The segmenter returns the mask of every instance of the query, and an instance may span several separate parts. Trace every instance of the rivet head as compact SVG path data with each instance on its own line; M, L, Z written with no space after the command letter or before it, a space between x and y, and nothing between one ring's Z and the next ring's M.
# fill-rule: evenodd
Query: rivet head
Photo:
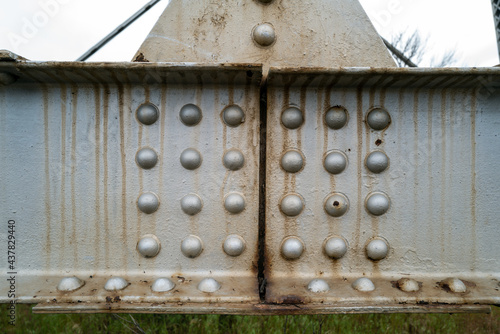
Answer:
M325 114L325 122L329 128L330 128L334 130L338 130L342 128L346 125L348 118L347 112L345 108L339 107L331 107Z
M231 149L224 154L223 161L224 166L228 169L234 171L236 171L242 168L245 160L243 155L239 150L235 149Z
M126 280L120 277L111 277L105 284L104 289L108 291L117 291L125 289L129 284Z
M390 201L387 195L381 192L375 192L368 195L365 205L368 212L373 215L378 216L385 214L388 210L390 206Z
M202 252L203 250L203 245L201 240L198 236L191 235L187 237L181 242L181 251L186 257L191 258L195 258L199 256Z
M323 248L325 254L329 257L333 259L339 259L343 257L346 253L348 249L348 247L346 242L343 238L337 237L332 237L325 240Z
M224 206L227 211L231 213L236 214L241 213L245 208L245 199L241 194L237 193L231 193L226 196L224 203Z
M412 279L408 278L401 278L401 279L397 281L397 287L401 290L405 292L418 292L420 289L420 284L416 281Z
M302 240L297 237L289 237L284 240L283 241L281 245L281 253L283 257L289 260L294 260L300 258L304 251L304 245L302 241Z
M349 207L349 202L346 196L342 194L338 193L336 193L331 195L325 200L324 207L324 211L325 209L326 213L333 217L340 217L342 216L348 211Z
M155 123L158 119L159 117L159 111L157 107L153 104L151 103L145 103L140 106L137 110L136 115L138 121L145 125L151 125Z
M146 192L139 196L137 203L138 209L147 214L151 214L155 212L158 208L160 203L157 195L151 192Z
M275 30L273 26L269 23L263 23L255 26L252 33L254 41L259 45L263 47L267 47L271 45L275 42L276 38Z
M314 293L324 293L329 291L331 289L330 288L327 282L321 279L314 279L308 284L307 289L310 291Z
M387 169L389 165L389 159L385 153L380 151L374 151L367 156L366 161L365 163L368 170L374 173L381 173Z
M198 195L194 194L188 194L181 199L181 208L183 212L189 215L193 216L197 214L202 210L203 204L201 199Z
M228 255L231 256L235 257L241 255L245 249L246 248L246 244L244 240L241 236L237 235L229 235L224 242L223 247L224 252Z
M196 125L201 121L202 117L201 109L197 106L193 104L187 104L182 107L179 114L181 122L187 126L192 126Z
M303 167L304 165L304 159L302 155L299 151L293 150L289 150L282 156L281 161L281 167L287 172L292 173L296 173L300 171Z
M293 107L291 107L284 110L281 115L281 121L284 126L289 129L297 129L303 124L304 120L302 112L297 108Z
M198 284L197 289L205 293L212 293L218 291L221 287L221 286L215 279L211 278L205 278Z
M378 131L383 130L388 127L391 122L391 118L388 112L384 109L379 108L375 108L368 113L366 120L368 125L374 130Z
M343 152L337 151L332 151L328 153L324 159L324 163L323 163L325 170L332 174L339 174L343 172L346 168L347 166L347 157Z
M236 127L243 123L245 119L245 115L243 111L239 106L235 105L233 105L226 107L222 112L222 118L225 124L231 127Z
M85 283L85 282L77 277L73 276L74 277L66 277L61 280L56 288L60 291L67 292L74 291L82 287Z
M156 164L158 160L158 158L157 154L153 149L147 147L140 149L136 154L136 162L141 168L145 169L149 169L153 168Z
M157 278L153 283L150 289L154 292L166 292L170 291L175 288L175 283L174 283L168 278Z
M160 252L161 246L161 245L159 240L155 235L149 234L141 237L141 238L138 242L136 247L138 252L144 257L149 258L154 257Z
M467 290L465 283L461 280L457 278L448 278L440 282L440 286L445 290L449 292L458 293L465 293Z
M293 194L289 194L284 197L281 201L280 206L281 211L286 215L291 217L298 216L302 211L304 207L304 204L302 199L299 195Z
M375 287L373 283L370 279L366 278L362 277L364 278L360 278L353 282L352 287L356 290L362 292L367 292L374 291L375 289Z
M389 251L389 247L388 245L384 240L380 239L373 239L367 244L366 249L366 254L370 259L374 261L378 261L383 259L387 257Z
M200 167L202 163L202 159L201 155L197 150L192 148L189 148L184 150L181 154L180 159L181 165L185 168L189 170L194 170Z

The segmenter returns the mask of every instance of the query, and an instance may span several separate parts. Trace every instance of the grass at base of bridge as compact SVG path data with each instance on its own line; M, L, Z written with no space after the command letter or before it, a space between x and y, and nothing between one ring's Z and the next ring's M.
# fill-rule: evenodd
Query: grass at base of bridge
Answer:
M9 324L7 305L0 305L0 333L137 333L239 333L343 333L446 333L500 333L500 307L492 307L492 314L372 314L350 315L313 315L291 316L237 316L215 315L192 315L124 314L32 314L31 309L32 305L21 305L16 305L16 322L15 327Z

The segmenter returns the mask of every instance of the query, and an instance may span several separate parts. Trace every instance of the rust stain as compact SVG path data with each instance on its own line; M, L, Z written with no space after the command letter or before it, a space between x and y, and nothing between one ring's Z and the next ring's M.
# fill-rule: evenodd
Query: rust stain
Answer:
M418 125L419 117L419 100L420 88L415 90L413 97L413 123L414 127L413 148L413 161L414 165L411 171L413 174L414 179L413 186L413 214L414 226L418 226L418 222L420 203L420 192L418 187L419 183L419 139L419 123ZM416 238L414 238L414 243L417 243Z
M144 54L143 53L139 53L134 60L134 62L149 62L149 60L145 58Z
M77 118L78 96L78 87L75 85L73 85L71 91L72 110L71 137L71 204L71 243L73 243L72 250L73 248L73 256L75 263L75 267L78 268L78 243L76 230L77 228L76 187L77 159L76 155L77 133Z
M433 141L433 112L434 104L433 106L434 98L434 90L430 90L429 94L427 116L427 148L430 155ZM434 204L433 197L433 191L428 191L428 199L427 204L429 208L430 217L433 217ZM429 184L432 184L433 176L433 169L432 167L433 159L430 157L427 159L428 165L428 180ZM434 239L436 234L433 230L426 234L429 239L430 244L436 243Z
M44 130L45 159L44 164L45 180L45 193L44 200L46 224L46 240L45 244L46 250L46 268L49 268L50 264L51 254L51 225L52 221L51 217L50 194L50 159L49 126L49 98L48 87L42 84L41 87L43 98Z
M66 248L66 196L65 192L66 184L66 123L67 101L67 96L66 85L61 85L61 173L60 190L61 194L60 211L60 219L61 243ZM62 269L66 252L60 252L60 265Z
M446 224L445 220L446 204L446 178L445 176L447 171L446 164L447 166L446 149L447 149L446 142L446 91L442 89L441 96L441 158L441 188L440 213L441 235L441 261L444 261L445 248L446 238Z
M109 268L110 246L109 241L111 237L109 223L110 225L109 216L109 201L108 184L109 180L108 153L108 133L109 111L110 87L106 84L104 84L104 88L103 115L103 124L102 128L103 134L102 138L103 142L103 148L102 152L103 160L103 182L104 216L104 224L105 258L105 266Z
M100 224L101 206L101 200L100 185L101 181L100 174L100 143L101 137L100 137L101 99L101 91L99 85L96 84L94 85L95 111L95 157L95 225L94 227L96 236L96 245L99 245L93 249L95 249L95 264L97 269L100 265L101 257L101 228Z
M472 220L471 229L471 236L473 245L472 250L472 266L471 270L475 271L476 267L477 251L477 233L476 229L477 227L476 204L477 197L476 180L476 123L477 101L477 90L473 90L471 97L471 163L471 222Z
M124 268L126 271L128 262L126 257L128 244L127 239L127 177L126 154L125 131L125 126L124 124L125 120L124 95L124 86L118 82L118 102L119 132L120 138L121 174L122 191L121 198L121 207L122 219L121 223L122 229L122 244L124 248L123 261Z

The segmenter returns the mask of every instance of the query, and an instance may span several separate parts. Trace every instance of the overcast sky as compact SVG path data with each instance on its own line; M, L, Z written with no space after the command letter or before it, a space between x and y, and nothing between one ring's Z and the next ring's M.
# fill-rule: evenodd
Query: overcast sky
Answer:
M82 54L149 1L145 0L0 0L0 49L7 49L32 60L74 60ZM428 58L420 65L428 66L432 57L438 58L449 50L457 50L457 59L456 66L493 66L499 63L491 5L490 0L359 0L380 34L390 40L394 34L404 31L411 32L418 30L422 37L428 37ZM168 0L162 0L152 9L91 58L90 61L130 61L136 51L168 4Z

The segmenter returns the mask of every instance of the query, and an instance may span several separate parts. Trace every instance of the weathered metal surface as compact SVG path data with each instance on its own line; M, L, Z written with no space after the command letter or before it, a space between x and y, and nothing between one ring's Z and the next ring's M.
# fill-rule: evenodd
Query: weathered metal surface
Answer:
M208 304L194 303L178 303L174 304L164 303L145 304L143 303L123 303L119 301L111 301L104 304L81 303L75 304L45 303L37 305L33 309L33 313L146 313L169 314L198 314L202 313L209 314L278 315L333 314L354 314L379 313L490 313L492 309L488 306L476 305L383 305L372 306L346 305L342 306L330 305L315 305L311 306L301 305L284 305L262 304L251 305L245 304L212 303Z
M0 63L0 73L12 74L19 78L17 82L0 88L1 212L2 221L15 220L16 264L9 269L7 261L1 262L0 291L9 290L8 272L16 272L16 302L40 302L54 300L71 303L79 301L104 302L109 298L118 298L126 302L154 301L159 302L259 302L257 275L259 136L259 87L261 80L261 67L248 65L140 64L28 63ZM222 248L227 236L238 234L245 241L245 250L238 256L228 256ZM180 120L180 110L187 104L197 105L203 117L197 125L187 126ZM226 126L220 114L227 106L239 105L245 117L236 127ZM201 166L194 170L185 169L180 162L181 153L189 148L196 150L202 157ZM224 208L224 199L230 193L239 193L245 200L244 211L233 215ZM202 252L195 257L186 257L181 250L181 242L192 235L202 242ZM224 153L235 148L244 156L244 164L236 172L223 165ZM194 193L202 202L201 212L184 213L181 203L182 198ZM172 291L161 293L153 292L150 287L157 278L169 278L176 286ZM146 147L157 154L157 164L141 166L137 153ZM221 285L217 293L204 293L197 286L203 278L213 278ZM77 276L85 284L76 290L67 292L68 280L61 282L64 278ZM7 225L3 224L0 241L7 246ZM2 292L0 302L9 302L9 297ZM119 277L124 280L107 281Z
M500 230L497 223L500 210L497 204L500 200L498 170L500 159L500 114L497 109L500 102L500 73L497 69L471 70L399 70L347 69L334 70L271 69L268 79L266 189L266 228L265 275L267 280L266 303L341 305L345 303L372 304L390 304L397 303L500 304ZM280 164L283 154L290 150L300 152L304 161L304 168L294 173L286 172ZM364 165L371 152L384 152L391 162L382 172L374 173ZM348 120L340 129L330 129L324 115L333 107L347 112ZM324 243L333 236L345 241L348 251L343 255L330 257ZM283 116L291 107L302 111L303 121L299 127L288 127ZM282 242L291 238L302 241L301 251L291 258ZM329 291L314 294L306 288L314 279L322 279L329 285ZM329 166L337 162L325 163L328 152L341 152L348 162L338 162L338 170L330 170ZM404 292L397 286L408 286L401 278L412 278L420 287L418 292ZM300 210L290 212L286 200L292 195L301 199ZM345 195L333 202L326 200L334 193ZM356 280L363 277L370 278L365 282ZM459 293L464 285L467 292Z
M269 1L247 0L216 1L204 0L172 0L134 57L134 61L214 62L247 63L262 63L266 73L269 66L307 67L367 66L378 67L394 67L395 64L384 44L357 0L331 0L299 1L279 0Z

